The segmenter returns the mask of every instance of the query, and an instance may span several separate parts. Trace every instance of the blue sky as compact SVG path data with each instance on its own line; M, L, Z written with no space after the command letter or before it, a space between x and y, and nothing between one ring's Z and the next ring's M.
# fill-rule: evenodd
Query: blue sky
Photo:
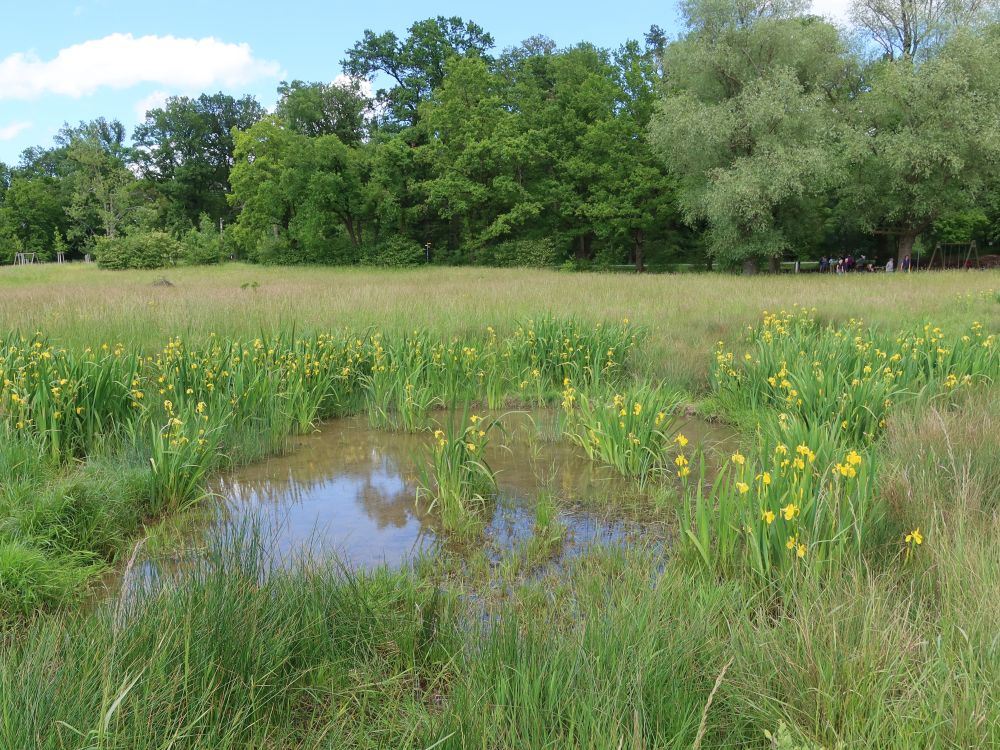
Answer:
M223 90L233 94L252 93L268 108L274 105L276 85L282 78L331 81L340 73L339 60L367 28L403 32L413 21L437 15L458 15L477 22L492 34L501 50L535 34L545 34L564 47L583 40L613 48L630 38L640 38L652 23L658 24L673 35L677 28L675 6L669 2L596 3L543 0L509 0L488 3L434 2L386 0L370 4L312 0L222 2L218 0L177 0L149 4L132 0L39 0L5 4L0 32L0 161L15 163L24 147L49 144L60 125L103 116L122 120L131 132L145 104L158 104L165 96Z

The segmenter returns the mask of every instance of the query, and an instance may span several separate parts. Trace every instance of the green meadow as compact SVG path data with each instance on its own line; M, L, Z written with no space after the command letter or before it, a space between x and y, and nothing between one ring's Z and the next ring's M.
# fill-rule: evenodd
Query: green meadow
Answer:
M0 748L364 748L983 747L1000 743L1000 466L996 438L1000 431L1000 276L993 272L765 276L600 274L518 269L273 268L247 265L114 272L72 263L0 270ZM171 545L165 523L219 501L207 491L217 473L288 450L288 438L361 414L374 429L427 435L418 498L457 545L418 557L400 569L365 569L305 551L295 564L276 568L267 561L270 539L251 523L213 539L172 576L132 589L118 584L138 574L145 549ZM540 407L558 415L558 439L655 500L648 519L671 529L665 542L591 546L578 555L545 565L561 499L540 498L532 543L492 563L475 552L497 479L482 454L507 438L503 414ZM684 435L682 414L695 414L738 431L736 446L721 453Z

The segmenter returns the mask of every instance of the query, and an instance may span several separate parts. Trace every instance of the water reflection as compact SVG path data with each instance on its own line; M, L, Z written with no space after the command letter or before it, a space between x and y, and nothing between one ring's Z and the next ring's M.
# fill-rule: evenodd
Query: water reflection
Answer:
M373 431L364 418L350 418L328 423L317 433L295 439L288 454L242 468L220 477L213 490L223 498L209 526L217 533L254 519L265 537L274 540L274 557L287 560L306 547L318 554L336 554L351 567L397 566L417 552L427 550L441 540L433 517L415 503L420 465L430 436ZM644 530L640 521L598 509L633 507L642 500L631 486L606 467L595 466L568 443L556 439L558 414L551 412L507 414L505 445L492 444L484 456L498 475L499 494L485 536L486 548L496 556L533 533L535 500L543 490L560 500L559 520L567 529L564 554L592 543L623 540ZM702 422L691 421L683 430L693 442L717 442L730 436Z

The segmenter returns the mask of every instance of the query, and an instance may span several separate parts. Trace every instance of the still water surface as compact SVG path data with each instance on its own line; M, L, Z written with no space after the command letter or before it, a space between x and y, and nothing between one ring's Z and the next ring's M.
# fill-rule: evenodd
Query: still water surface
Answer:
M274 548L274 557L285 560L306 549L318 555L335 554L350 567L397 566L444 540L432 515L415 502L422 464L431 436L372 430L363 416L326 422L315 434L294 438L287 454L222 474L212 488L222 499L208 522L210 533L223 533L252 519ZM609 468L596 465L564 439L557 439L559 413L551 411L510 413L503 418L506 435L490 444L484 456L497 475L498 493L483 543L495 555L533 534L536 500L542 492L557 500L559 519L567 530L563 553L571 553L593 542L623 541L631 535L652 532L636 509L649 502ZM696 420L687 420L679 427L692 442L710 448L732 440L731 431Z

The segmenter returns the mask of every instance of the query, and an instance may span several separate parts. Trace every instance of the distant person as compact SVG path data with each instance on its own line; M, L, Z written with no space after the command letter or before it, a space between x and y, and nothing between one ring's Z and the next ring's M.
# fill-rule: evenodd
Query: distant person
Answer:
M909 272L911 269L911 258L909 254L906 254L903 258L900 265L900 272Z
M821 257L819 263L819 270L821 273L826 272L830 270L830 263L827 257L825 255Z
M893 273L895 269L894 261L891 257L887 262L885 268L885 273Z

